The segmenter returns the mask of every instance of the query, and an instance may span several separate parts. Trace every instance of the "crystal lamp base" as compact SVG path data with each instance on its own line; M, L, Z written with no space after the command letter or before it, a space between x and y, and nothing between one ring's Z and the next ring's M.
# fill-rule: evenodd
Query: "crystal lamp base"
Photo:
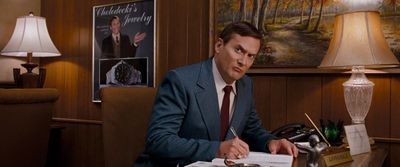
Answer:
M352 120L352 124L357 124L364 123L364 120L368 113L372 99L374 83L368 80L364 72L364 66L353 66L352 70L352 74L349 80L343 83L345 101L348 112Z

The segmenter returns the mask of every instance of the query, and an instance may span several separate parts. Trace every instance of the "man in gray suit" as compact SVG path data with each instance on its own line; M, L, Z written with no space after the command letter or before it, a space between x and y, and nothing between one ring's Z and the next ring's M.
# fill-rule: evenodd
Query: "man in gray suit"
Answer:
M215 46L215 53L213 57L200 63L175 69L167 73L159 88L152 113L147 135L145 155L147 155L148 166L176 166L185 165L197 161L210 161L215 157L235 159L247 156L250 150L255 151L271 152L272 154L283 153L297 157L298 151L294 145L285 139L278 139L264 129L255 109L253 98L253 85L251 79L244 75L253 63L260 48L262 36L256 28L247 22L239 22L228 25L219 36ZM139 158L140 163L145 163Z

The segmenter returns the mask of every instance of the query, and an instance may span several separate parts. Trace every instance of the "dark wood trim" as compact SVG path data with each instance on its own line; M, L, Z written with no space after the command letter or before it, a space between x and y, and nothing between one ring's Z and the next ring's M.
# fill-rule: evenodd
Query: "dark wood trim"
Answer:
M301 68L303 67L263 67L259 65L255 65L247 72L250 74L296 74L300 73L301 74L347 74L351 73L351 69L328 69L313 67ZM390 68L386 69L366 69L366 74L381 74L379 75L386 74L400 74L400 68Z
M17 88L17 85L15 83L11 83L5 82L4 83L0 83L0 88Z
M377 142L390 143L396 143L400 144L400 138L393 138L379 137L370 137L373 139Z
M209 56L213 56L214 52L214 46L215 30L215 21L214 17L215 9L215 0L209 0L209 41Z
M53 117L52 120L56 122L61 122L72 123L76 123L91 124L102 125L103 123L103 121L94 120L78 119L65 118L61 118Z

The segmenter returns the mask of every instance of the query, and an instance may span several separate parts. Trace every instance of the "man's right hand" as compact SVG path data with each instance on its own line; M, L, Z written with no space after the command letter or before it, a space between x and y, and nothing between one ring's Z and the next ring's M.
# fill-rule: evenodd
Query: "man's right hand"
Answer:
M249 154L249 148L248 144L243 141L237 137L236 137L233 139L221 142L219 149L217 153L217 157L219 158L238 159L245 157Z
M137 32L134 37L133 40L134 41L133 44L137 47L140 41L144 40L145 36L146 38L146 33L145 32L141 33Z

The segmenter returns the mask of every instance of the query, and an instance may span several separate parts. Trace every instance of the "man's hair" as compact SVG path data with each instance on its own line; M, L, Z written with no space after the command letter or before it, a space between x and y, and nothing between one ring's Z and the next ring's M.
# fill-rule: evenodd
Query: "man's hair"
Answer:
M223 31L219 34L219 38L223 39L224 43L228 43L231 38L233 34L238 34L241 36L246 36L253 37L260 40L261 42L262 38L262 35L255 26L247 22L242 21L240 22L234 22L226 26Z
M115 20L119 20L120 21L119 17L118 16L114 16L110 18L112 19L109 20L109 25L111 26L112 25L112 21Z

